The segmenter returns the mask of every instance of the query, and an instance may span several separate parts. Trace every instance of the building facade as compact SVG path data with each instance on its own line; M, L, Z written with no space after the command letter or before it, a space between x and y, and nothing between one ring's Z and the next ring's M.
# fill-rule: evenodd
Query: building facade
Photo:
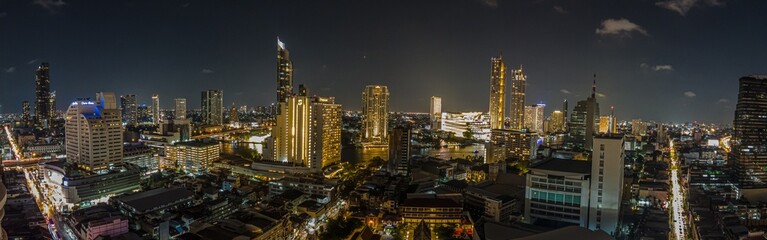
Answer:
M187 103L185 98L178 98L174 99L175 103L174 119L177 120L182 120L186 119L187 111Z
M591 168L592 177L590 187L588 228L594 230L601 229L609 234L613 235L617 234L620 221L620 214L621 202L623 194L624 166L624 141L622 135L599 135L594 138L594 150L592 155Z
M525 75L521 66L520 68L511 70L512 77L511 92L510 91L511 96L509 118L510 116L510 129L516 130L520 130L526 126L526 117L527 115L525 103L525 88L527 76ZM541 120L542 122L542 115Z
M360 141L364 147L384 147L388 145L389 99L389 92L387 86L373 85L367 85L362 94L362 114L361 139Z
M210 167L212 163L220 158L221 148L220 143L215 141L206 142L198 141L194 141L190 142L178 142L171 146L165 146L166 156L187 172L198 173L206 170Z
M536 104L529 106L524 106L524 127L530 131L538 133L543 133L544 123L544 112L545 104Z
M35 72L35 83L36 89L35 98L35 114L36 124L40 126L46 127L50 125L55 115L55 99L50 87L50 73L49 64L43 61Z
M767 139L767 119L767 99L763 96L767 95L767 76L747 76L739 79L739 88L738 99L735 111L735 115L733 123L734 133L731 140L731 149L730 158L733 164L736 175L736 180L743 189L754 188L767 188L767 149L767 144L764 140Z
M94 171L106 169L111 164L118 163L122 161L123 154L121 116L115 97L114 93L107 92L97 93L97 102L86 100L75 101L68 108L65 118L65 133L67 161L73 163L78 164L80 167L90 171Z
M504 127L505 114L506 88L506 76L507 70L502 57L500 56L491 58L490 92L489 107L490 123L491 129L503 129Z

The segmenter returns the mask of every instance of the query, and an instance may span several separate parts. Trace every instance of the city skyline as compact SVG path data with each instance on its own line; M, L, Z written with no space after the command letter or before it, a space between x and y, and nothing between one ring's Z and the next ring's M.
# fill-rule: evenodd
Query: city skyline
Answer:
M190 109L198 109L195 93L208 88L220 88L229 93L223 102L249 106L267 105L274 101L274 41L278 35L293 53L291 57L295 65L295 81L311 85L318 95L336 97L346 110L360 110L358 97L351 93L369 84L391 85L393 111L428 112L428 98L433 95L443 96L444 111L478 111L486 108L487 90L483 83L488 77L488 59L502 51L509 66L524 65L528 76L527 104L540 103L555 104L565 99L576 101L587 98L591 73L600 75L600 103L621 108L618 119L642 118L662 121L731 123L737 90L733 84L738 77L758 72L760 67L754 53L763 52L765 33L757 28L765 17L757 13L764 2L729 2L719 5L700 2L678 8L643 2L583 6L556 2L460 1L438 2L423 1L414 3L301 4L296 2L270 3L253 3L237 6L208 2L148 4L144 3L97 3L86 5L75 2L43 6L26 2L11 2L0 5L0 40L5 43L0 48L4 53L0 58L0 79L19 82L18 91L2 91L3 112L21 112L21 101L35 101L28 93L34 90L33 71L42 61L51 62L51 89L58 92L58 109L77 98L103 90L115 91L118 95L137 94L139 103L149 103L153 94L191 99ZM370 12L376 6L411 19L409 28L394 28L400 20ZM318 7L331 12L358 9L362 11L340 15L338 19L311 13ZM437 14L430 18L417 16L414 10L428 8L454 14ZM290 7L292 17L278 16L269 10ZM190 23L182 24L175 21L197 17L204 11L208 14ZM68 33L77 29L95 29L82 35ZM168 48L170 42L200 37ZM558 39L572 35L572 41L560 45ZM360 20L347 24L334 24L346 18ZM172 101L162 101L162 109L172 109ZM100 23L83 21L89 17L102 17ZM175 29L166 34L158 30L172 25ZM351 34L366 25L374 29ZM97 8L112 12L113 16L103 15ZM198 30L214 34L199 37ZM127 87L153 84L157 87ZM250 21L256 25L242 30ZM431 44L438 40L445 40L445 44ZM512 38L519 31L524 37ZM152 36L131 38L136 34ZM467 34L454 35L456 30ZM527 10L515 15L520 8Z

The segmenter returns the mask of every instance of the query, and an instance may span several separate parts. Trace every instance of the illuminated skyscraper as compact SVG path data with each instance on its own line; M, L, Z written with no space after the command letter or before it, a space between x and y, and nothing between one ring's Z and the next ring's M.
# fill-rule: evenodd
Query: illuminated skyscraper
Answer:
M161 121L161 117L159 101L159 95L153 95L152 98L152 112L153 124L155 125L159 125Z
M288 96L292 95L293 81L293 64L290 59L289 52L284 43L279 40L279 37L277 40L277 57L278 63L277 70L277 103L285 102Z
M524 73L520 65L520 69L511 69L512 78L511 95L510 110L509 114L510 118L510 128L514 130L519 130L526 126L525 120L527 119L525 116L526 112L525 99L525 86L527 77ZM541 112L540 120L542 126L543 117L542 107ZM535 131L540 133L542 130L541 126L541 131Z
M114 93L108 92L97 93L96 102L88 100L79 100L72 103L67 110L65 118L65 137L67 160L68 162L77 164L82 168L93 171L106 169L111 164L122 162L123 154L123 149L121 119L121 114Z
M320 172L322 167L334 162L340 161L341 125L341 106L334 103L334 98L309 97L304 94L290 95L285 102L280 103L280 113L277 117L277 123L270 138L273 148L267 152L268 159L280 162L297 164Z
M175 100L174 98L175 104L174 119L177 120L182 120L186 119L187 111L187 106L186 99L184 98L176 98Z
M138 124L138 105L136 99L136 95L130 94L128 95L124 95L120 97L121 102L122 118L123 116L122 122L128 125L134 126Z
M367 85L362 94L362 115L361 138L361 142L364 147L384 147L388 145L389 92L387 86L373 85Z
M647 127L646 123L641 120L643 119L632 119L631 124L632 122L632 135L637 136L642 136L646 135L646 127Z
M544 113L545 104L536 104L529 106L524 106L525 113L524 114L524 128L529 129L529 131L539 133L543 133Z
M767 142L764 141L767 139L767 118L763 117L767 114L767 81L767 76L753 75L739 78L739 90L733 125L734 131L731 141L732 148L730 158L733 162L737 180L743 189L754 188L763 188L767 187Z
M507 70L501 55L491 58L491 71L489 103L489 112L491 129L503 129L505 117L504 111L505 107L505 100L506 96L505 91L506 87L505 83Z
M441 122L440 120L442 111L441 104L442 100L441 97L433 96L431 97L430 106L430 112L429 110L430 115L431 129L439 129L441 128L440 124Z
M553 111L549 118L551 120L549 121L550 125L549 128L551 133L560 132L564 132L565 130L564 125L565 127L564 118L564 114L562 111L556 110L554 111Z
M223 113L224 109L223 104L223 90L217 90L211 89L202 92L201 97L202 114L203 122L209 125L219 125L223 124Z
M239 121L239 115L238 110L234 103L232 103L232 105L229 109L229 123L235 123Z
M22 104L22 121L24 126L27 127L31 126L31 119L30 106L28 101L23 101Z
M603 115L599 117L599 128L598 132L601 134L612 132L610 130L611 119L611 116L607 115Z
M51 104L55 102L51 100L52 95L50 85L49 64L44 62L37 68L35 76L36 91L35 108L35 114L36 124L45 127L50 125L55 114L55 107Z

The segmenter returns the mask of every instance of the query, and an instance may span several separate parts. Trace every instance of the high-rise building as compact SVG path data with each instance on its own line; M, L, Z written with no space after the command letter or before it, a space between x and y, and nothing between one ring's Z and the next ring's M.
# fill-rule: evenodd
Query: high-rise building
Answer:
M511 92L510 91L511 96L509 118L510 116L510 128L514 130L520 130L524 127L527 127L526 122L527 118L526 117L527 112L526 111L527 106L525 106L525 90L526 80L527 76L523 73L522 65L520 68L511 70L512 77ZM541 124L540 133L542 130L542 124L543 118L542 113L540 117Z
M211 89L202 92L201 101L202 111L202 115L203 123L210 125L219 125L223 124L223 113L224 109L223 104L223 90L217 90Z
M50 125L55 114L55 107L51 104L55 102L51 100L52 94L50 86L49 64L43 61L36 71L35 78L36 91L35 108L35 114L36 124L47 128Z
M458 112L460 113L442 112L440 124L442 131L451 132L456 136L484 141L489 140L491 131L488 114L484 112Z
M537 134L524 130L493 129L491 135L490 144L487 146L490 146L486 157L487 163L493 163L505 160L511 158L520 161L530 160L536 157L535 153L537 149Z
M412 130L410 129L397 128L392 130L389 142L389 168L391 173L395 175L410 176L410 162L412 146L411 145Z
M646 127L647 127L646 123L641 120L643 119L632 119L631 124L632 122L632 135L637 136L642 136L646 135Z
M767 142L764 141L767 139L767 118L763 117L767 114L767 99L763 96L767 95L767 76L760 75L744 76L739 79L739 87L738 100L736 106L733 123L734 133L731 140L731 158L736 174L737 181L743 189L753 188L767 188Z
M503 129L504 127L505 113L504 115L506 93L505 95L506 87L505 83L506 77L506 66L501 56L491 58L490 94L489 97L489 106L490 124L492 129Z
M312 130L312 147L311 152L312 158L321 160L320 163L322 167L341 161L341 125L342 106L335 103L334 97L313 97L311 106Z
M572 147L582 148L586 150L591 150L593 145L593 137L595 132L598 131L599 125L599 105L596 99L596 83L595 85L596 75L594 75L594 81L592 85L592 93L590 97L582 101L578 101L571 114L569 126L570 137L568 144Z
M27 127L31 126L31 119L30 106L28 101L23 101L22 104L22 121L24 126Z
M76 164L81 168L91 171L105 170L112 164L121 162L123 158L123 152L121 118L120 110L117 106L117 102L114 93L108 92L97 93L96 102L88 100L79 100L72 103L67 110L65 118L65 133L67 161Z
M612 117L608 115L603 115L599 117L599 129L598 133L602 134L611 132L611 124L612 120L611 119Z
M239 121L239 116L237 107L236 107L233 102L232 105L229 109L229 122L231 123L235 123Z
M524 106L525 113L524 114L524 127L530 131L539 133L543 133L544 113L545 104L537 104L529 106Z
M384 147L388 145L388 130L389 108L389 92L387 86L373 85L367 85L362 94L362 115L361 138L361 142L364 147Z
M665 127L662 123L659 123L657 126L657 135L656 139L659 145L659 147L662 146L667 145L667 140L668 142L667 136L668 138L667 133Z
M593 138L594 147L591 164L591 178L589 203L589 220L588 228L594 230L601 229L612 235L616 235L619 230L620 212L624 186L623 184L624 176L624 138L620 135L608 135L597 136Z
M277 103L285 102L288 97L293 94L293 64L290 59L289 52L284 43L279 40L279 37L277 40L277 58L278 62L277 71Z
M554 111L553 111L549 118L550 119L549 124L550 122L549 130L551 133L555 133L564 132L565 130L565 124L564 120L565 120L564 114L562 111L556 110Z
M569 124L568 113L569 108L568 107L568 100L566 99L564 99L562 108L563 116L563 131L567 132Z
M433 96L431 97L430 106L430 112L429 110L430 115L431 129L439 129L441 128L440 124L441 120L440 121L442 110L441 105L442 101L441 97Z
M152 120L154 125L159 125L161 121L161 117L159 99L159 95L153 95L152 98Z
M175 104L174 119L177 120L182 120L186 119L187 113L187 105L186 98L176 98L175 100L174 98Z
M309 97L304 94L298 94L287 97L286 102L280 103L281 112L277 116L277 122L269 141L273 146L267 154L271 160L299 165L320 171L323 166L340 160L341 126L341 106L334 103L334 98Z
M138 105L136 99L136 95L128 94L129 95L124 95L120 97L121 103L122 117L123 117L122 121L127 125L134 126L138 124Z

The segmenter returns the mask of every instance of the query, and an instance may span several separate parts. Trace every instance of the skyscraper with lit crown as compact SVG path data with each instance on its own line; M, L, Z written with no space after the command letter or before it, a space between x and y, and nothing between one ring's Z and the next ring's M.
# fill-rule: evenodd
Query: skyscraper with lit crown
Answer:
M388 130L389 108L389 92L387 86L375 85L367 85L362 94L362 113L361 142L364 147L384 147L388 146Z
M505 114L504 114L506 94L506 75L507 71L506 66L501 55L491 58L490 94L489 97L489 107L490 123L491 129L503 129L504 127Z
M525 117L526 111L525 100L525 90L526 80L527 76L523 73L522 65L520 68L511 70L512 77L510 109L509 115L510 119L510 128L514 130L520 130L526 125L525 121L527 118ZM542 112L541 113L541 122L543 121ZM542 130L542 127L539 129Z

